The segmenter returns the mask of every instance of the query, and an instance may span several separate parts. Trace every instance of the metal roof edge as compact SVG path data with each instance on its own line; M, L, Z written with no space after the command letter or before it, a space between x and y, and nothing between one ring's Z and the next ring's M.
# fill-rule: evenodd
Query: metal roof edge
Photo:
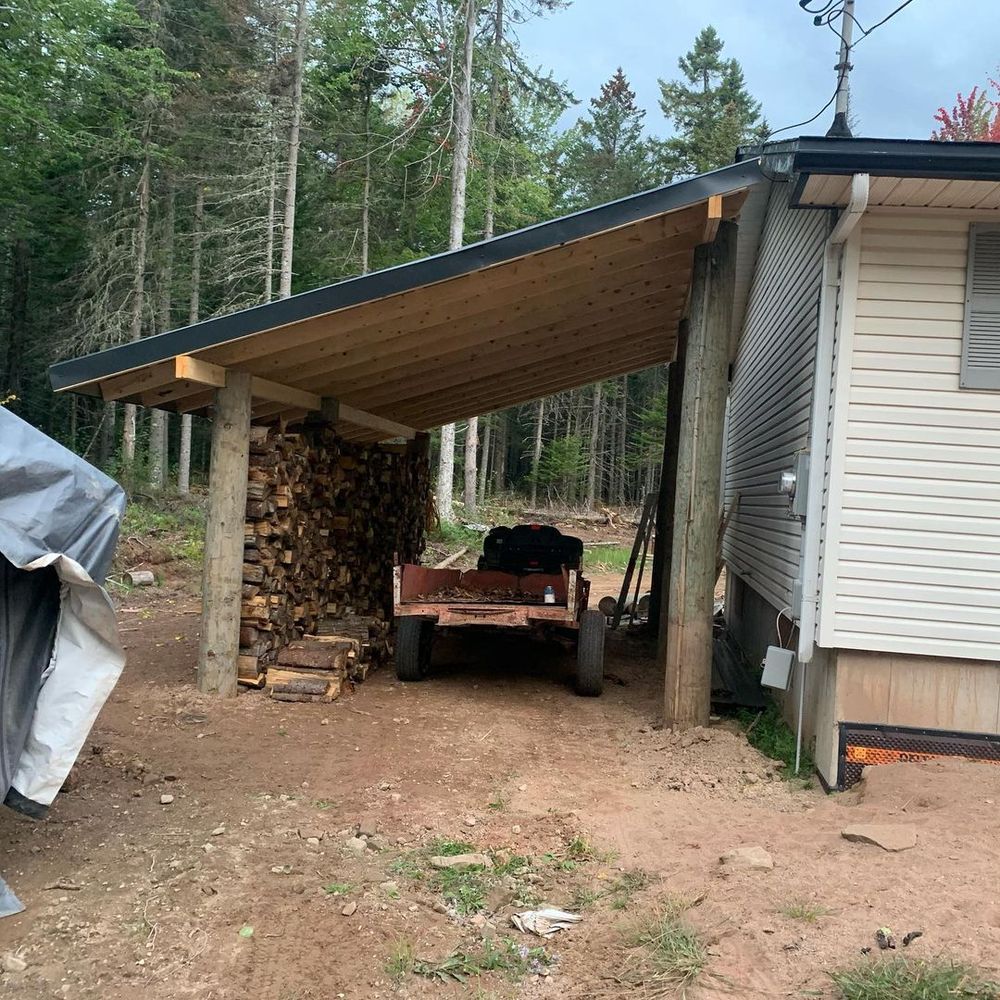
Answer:
M463 247L328 285L313 290L86 355L54 363L49 368L50 383L55 391L81 386L183 354L198 351L289 324L462 275L661 214L694 205L714 195L737 192L764 180L757 159L743 161L723 168Z
M1000 180L1000 144L984 142L945 142L926 139L890 139L801 137L796 140L765 145L761 151L765 161L772 156L792 153L794 170L798 172L844 175L865 172L873 175L971 180Z

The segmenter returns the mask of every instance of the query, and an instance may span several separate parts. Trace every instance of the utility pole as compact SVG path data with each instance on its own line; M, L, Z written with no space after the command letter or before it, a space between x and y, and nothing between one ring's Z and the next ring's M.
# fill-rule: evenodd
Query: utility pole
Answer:
M851 138L852 134L848 121L849 99L849 75L852 68L850 61L854 23L854 0L846 0L840 20L841 45L839 59L836 69L838 76L834 120L827 133L826 137Z

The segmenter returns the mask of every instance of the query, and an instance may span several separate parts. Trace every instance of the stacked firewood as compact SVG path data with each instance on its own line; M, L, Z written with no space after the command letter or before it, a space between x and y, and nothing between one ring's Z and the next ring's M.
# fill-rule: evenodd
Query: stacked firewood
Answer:
M423 443L359 446L340 441L328 426L291 433L256 425L251 430L241 614L239 675L242 682L261 687L272 666L341 671L349 677L347 659L338 666L311 667L282 659L283 651L304 637L324 631L331 639L350 637L359 645L350 661L360 667L373 661L369 653L361 655L362 642L372 650L385 646L392 609L392 567L396 561L416 561L423 548L429 471ZM276 695L311 695L318 682L299 690L279 691L267 676L267 685Z

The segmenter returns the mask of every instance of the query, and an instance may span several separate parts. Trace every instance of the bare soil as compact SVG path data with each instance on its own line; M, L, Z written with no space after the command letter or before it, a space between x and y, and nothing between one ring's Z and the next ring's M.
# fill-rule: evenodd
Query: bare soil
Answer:
M191 594L165 589L128 598L121 615L130 662L47 820L34 823L5 810L0 817L0 867L28 909L0 923L0 954L15 953L28 963L24 972L0 974L0 995L24 997L304 1000L316 998L547 997L635 995L615 986L631 953L626 928L669 896L701 901L687 916L711 947L708 971L689 997L830 996L829 970L859 961L879 926L925 932L906 954L951 956L981 965L996 978L1000 956L1000 767L956 762L899 765L876 770L854 793L833 796L789 782L724 719L694 737L680 738L657 728L661 693L655 666L635 634L613 637L607 670L616 678L601 699L579 699L570 691L572 656L561 648L510 639L441 642L432 680L404 687L384 670L331 706L280 704L252 691L225 703L200 696L193 686L198 616ZM394 953L433 961L479 947L483 933L540 945L511 928L512 892L490 892L486 928L442 909L441 896L405 868L437 836L531 857L531 881L540 902L582 910L583 921L545 944L553 962L546 977L530 972L518 981L498 970L459 984L385 971ZM845 824L874 820L914 824L917 847L897 854L841 839ZM719 864L720 854L748 844L761 846L773 856L774 870L739 870ZM606 892L625 871L648 874L649 885L616 900ZM360 820L378 832L360 853L347 845Z

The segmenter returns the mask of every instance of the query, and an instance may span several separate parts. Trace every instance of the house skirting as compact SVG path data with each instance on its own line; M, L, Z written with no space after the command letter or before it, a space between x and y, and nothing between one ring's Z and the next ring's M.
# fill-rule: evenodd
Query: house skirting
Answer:
M901 759L921 759L924 754L954 754L991 759L996 742L979 738L1000 735L1000 665L996 662L860 650L818 649L805 673L803 737L825 784L836 788L842 779L843 735L851 726L880 728L855 742L888 751L869 754L872 763ZM727 620L731 630L751 662L758 662L767 646L779 642L775 620L779 611L732 573L727 590ZM790 726L796 724L801 669L796 666L790 691L777 693ZM781 641L787 646L796 642L786 618L781 618Z

